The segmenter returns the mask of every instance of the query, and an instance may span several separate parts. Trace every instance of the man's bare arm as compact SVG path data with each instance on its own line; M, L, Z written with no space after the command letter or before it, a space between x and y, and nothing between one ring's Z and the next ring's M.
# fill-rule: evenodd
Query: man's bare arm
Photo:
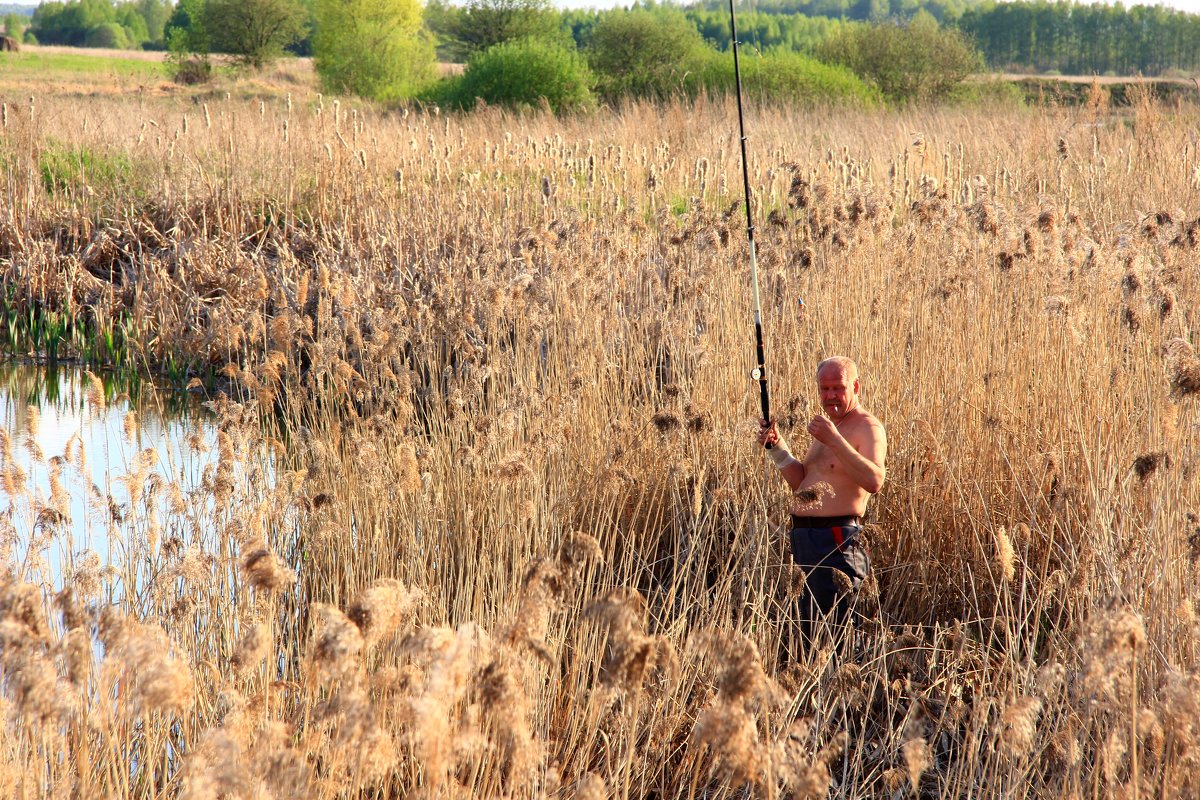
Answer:
M805 463L796 459L786 467L780 470L780 474L793 492L797 490L803 481L807 471Z

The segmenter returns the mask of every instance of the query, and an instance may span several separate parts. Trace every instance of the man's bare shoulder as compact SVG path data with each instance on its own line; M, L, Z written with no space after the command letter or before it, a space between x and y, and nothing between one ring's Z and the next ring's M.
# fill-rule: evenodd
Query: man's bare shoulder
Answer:
M872 429L877 430L881 433L885 430L881 421L869 412L859 408L857 417L852 424L855 429L869 430Z
M852 439L856 445L862 445L887 441L884 427L880 420L865 410L860 409L857 417L850 427L848 438Z

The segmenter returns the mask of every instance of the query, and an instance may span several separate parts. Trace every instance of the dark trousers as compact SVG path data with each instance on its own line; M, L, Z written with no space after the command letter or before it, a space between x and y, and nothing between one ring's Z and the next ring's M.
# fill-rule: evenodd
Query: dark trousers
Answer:
M807 574L804 588L798 599L798 616L804 638L811 642L821 623L828 623L834 636L839 636L854 618L858 589L870 573L870 558L866 547L860 536L861 526L855 519L843 525L827 525L822 518L799 518L789 534L793 559ZM834 572L845 577L839 582Z

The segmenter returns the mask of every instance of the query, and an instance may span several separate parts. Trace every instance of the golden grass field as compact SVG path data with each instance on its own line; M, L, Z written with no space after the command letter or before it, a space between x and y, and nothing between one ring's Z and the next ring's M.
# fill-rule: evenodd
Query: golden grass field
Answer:
M64 309L106 331L120 325L138 362L154 369L171 358L222 371L232 396L216 403L219 465L186 494L169 466L141 457L95 505L125 554L110 570L80 553L60 593L39 567L8 558L1 599L0 792L26 797L1195 798L1200 791L1200 688L1197 322L1200 166L1196 108L1165 109L1146 99L1120 118L1105 108L859 112L753 109L749 115L768 364L775 407L793 446L803 446L817 360L841 352L859 361L864 403L889 429L888 482L869 510L875 576L859 598L872 612L850 653L795 642L782 484L754 442L751 303L733 105L635 106L574 119L488 110L465 116L392 112L314 97L253 100L9 95L0 132L0 273L16 308ZM66 537L63 493L79 492L80 451L45 455L59 488L39 497L13 463L22 440L4 439L2 541ZM112 603L111 583L141 572L144 590Z

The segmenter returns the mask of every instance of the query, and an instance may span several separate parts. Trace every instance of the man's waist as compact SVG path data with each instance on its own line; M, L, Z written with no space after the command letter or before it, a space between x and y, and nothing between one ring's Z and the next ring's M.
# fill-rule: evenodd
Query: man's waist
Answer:
M806 528L827 529L861 525L860 515L812 516L802 516L792 515L792 528Z

